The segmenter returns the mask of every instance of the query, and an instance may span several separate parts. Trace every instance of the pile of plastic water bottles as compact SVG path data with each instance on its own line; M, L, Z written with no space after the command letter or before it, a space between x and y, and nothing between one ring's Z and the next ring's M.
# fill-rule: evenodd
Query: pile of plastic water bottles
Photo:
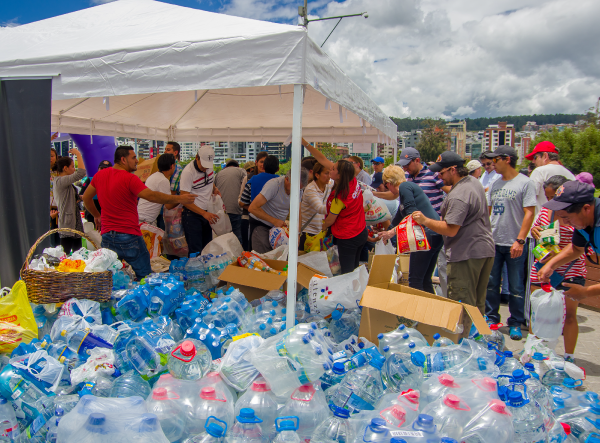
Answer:
M357 337L361 320L360 309L346 309L340 304L328 319L308 313L305 291L297 297L295 326L286 329L286 293L275 290L250 303L239 290L231 288L210 292L230 258L225 255L216 257L194 257L173 261L169 273L150 275L139 284L123 280L108 303L72 299L58 309L52 306L34 306L41 338L15 348L11 355L2 355L0 375L0 441L79 443L111 442L232 443L302 442L327 443L513 443L566 442L600 443L600 402L597 393L584 391L554 354L515 355L504 351L504 336L494 327L492 336L482 336L474 329L459 345L437 334L431 347L417 329L401 325L395 330L378 335L378 344Z

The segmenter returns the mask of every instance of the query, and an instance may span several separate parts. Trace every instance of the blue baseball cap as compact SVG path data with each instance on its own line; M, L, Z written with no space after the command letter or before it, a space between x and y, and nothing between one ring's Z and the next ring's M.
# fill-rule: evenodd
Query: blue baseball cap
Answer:
M410 147L406 148L401 152L399 161L395 164L402 167L408 165L412 160L420 158L420 154L419 151L414 148Z
M378 157L373 158L371 161L371 163L376 163L374 162L381 163L385 163L385 160L381 157L378 156Z
M543 207L547 208L553 211L564 210L574 204L581 203L588 203L594 200L594 194L595 188L591 185L574 180L575 181L567 181L557 189L554 198L543 205Z

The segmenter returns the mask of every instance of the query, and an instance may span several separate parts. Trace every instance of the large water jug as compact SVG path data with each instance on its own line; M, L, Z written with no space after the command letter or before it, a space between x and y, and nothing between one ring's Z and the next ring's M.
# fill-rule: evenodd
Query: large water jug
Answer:
M216 391L214 387L206 387L201 389L200 393L195 406L193 419L189 421L189 430L191 434L197 434L201 432L206 421L210 416L214 416L226 422L228 427L233 426L234 416L234 405L228 401L223 392Z
M265 438L269 438L275 434L275 430L274 426L277 415L278 402L275 396L272 392L266 381L262 380L256 380L248 390L239 398L235 404L235 416L239 415L242 408L251 408L254 412L256 417L260 418L262 421L259 425Z
M14 409L10 403L4 398L0 398L0 437L5 437L9 439L16 439L20 434L19 426L17 420Z
M471 411L471 407L467 404L465 400L454 394L448 394L443 397L427 405L422 411L423 414L430 415L436 425L439 434L450 438L459 439L463 432L463 430L475 413Z
M478 412L464 427L460 441L466 443L512 443L515 437L512 416L504 402L497 400L491 400L482 411Z
M375 405L383 394L384 386L381 377L381 370L386 359L380 356L370 358L367 366L351 370L344 378L338 386L336 393L330 401L339 408L343 408L353 412L357 412L363 410L373 410Z
M348 421L350 412L346 409L338 407L332 406L333 416L327 417L315 430L311 438L311 443L330 443L334 442L341 443L347 443L354 440L354 433Z
M433 402L448 394L452 394L459 395L462 389L467 388L453 376L445 373L436 376L432 376L423 383L420 390L422 401L426 404Z
M287 400L284 407L279 412L279 416L296 416L300 420L297 432L302 440L310 439L319 424L331 413L326 401L323 391L317 389L311 384L307 384L301 386L294 391Z
M548 387L553 386L562 386L563 382L568 376L564 369L564 362L553 362L553 368L546 371L541 379L543 384Z
M425 355L418 351L410 354L393 354L386 358L382 368L381 375L385 388L389 392L401 392L410 389L420 389L423 379L423 366L425 362Z
M111 393L111 397L123 398L128 397L138 396L143 398L147 398L151 391L149 383L145 380L136 372L132 370L123 374L116 379L112 387Z
M291 416L284 416L276 419L275 424L278 434L274 441L276 443L300 443L301 440L296 431L298 430L299 424L299 418Z
M514 442L545 442L547 436L541 411L535 405L529 401L524 399L521 392L517 391L510 391L508 395L508 401L507 405L513 417L514 437Z
M175 378L189 380L198 380L208 373L212 360L210 352L202 342L194 339L188 338L176 345L169 355L167 366L169 371Z
M322 377L320 378L321 382L321 387L324 391L330 387L339 384L345 375L346 373L345 368L343 363L338 361L333 363L332 368L324 373Z
M220 420L215 417L211 416L206 421L204 426L205 432L189 438L184 441L184 443L224 443L227 429L227 425L224 421Z
M185 265L185 271L187 279L186 285L186 289L194 289L202 293L206 292L207 289L205 281L205 274L204 265L202 261L198 258L198 253L191 253L189 259Z
M228 441L230 443L263 443L263 437L261 427L258 425L263 421L256 416L251 408L244 408L240 410L240 414L236 418L236 422L230 433Z
M146 402L147 407L149 412L155 414L160 422L160 425L167 439L171 442L177 441L184 437L186 430L185 414L179 402L180 398L177 394L164 388L155 388Z

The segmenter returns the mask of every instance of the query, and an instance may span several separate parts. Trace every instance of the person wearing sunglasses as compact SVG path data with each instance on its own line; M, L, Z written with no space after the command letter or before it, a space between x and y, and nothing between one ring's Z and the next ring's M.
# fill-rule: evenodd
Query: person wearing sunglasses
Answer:
M385 167L385 160L381 157L375 157L371 162L374 172L372 176L372 180L371 187L380 192L387 190L382 180L384 167Z
M488 155L492 151L487 151L482 153L480 157L480 161L484 169L484 171L479 178L480 183L482 184L486 193L488 192L491 186L494 182L500 178L500 175L496 172L494 163L492 159Z
M454 152L446 151L440 155L435 163L430 166L430 170L437 173L446 186L451 187L441 207L441 220L435 220L418 211L412 213L413 220L444 237L444 244L447 257L448 298L477 307L484 315L487 285L494 261L495 251L485 193L483 188L474 177L470 176L462 158ZM463 321L463 337L468 336L472 321L466 315Z
M531 180L516 169L518 155L515 149L507 145L502 145L488 155L496 165L496 171L502 177L492 184L489 193L489 207L493 238L495 243L495 258L487 289L486 304L486 314L489 322L495 324L500 323L500 313L502 273L504 264L506 263L508 274L510 316L506 322L509 327L509 335L512 340L522 340L521 326L525 324L525 303L526 289L524 283L525 262L528 252L526 239L534 219L536 203L535 186Z
M537 199L536 212L538 212L544 204L548 201L545 194L543 184L551 177L557 175L563 176L569 180L575 180L575 176L559 162L559 152L555 145L548 141L542 141L536 145L532 152L524 157L528 160L533 161L536 167L531 173L530 178L534 182Z

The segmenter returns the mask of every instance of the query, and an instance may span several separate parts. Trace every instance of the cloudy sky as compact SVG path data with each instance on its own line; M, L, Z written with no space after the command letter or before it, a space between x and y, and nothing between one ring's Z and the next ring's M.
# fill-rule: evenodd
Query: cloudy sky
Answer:
M594 104L600 95L600 37L600 1L596 0L421 0L351 0L339 1L309 0L311 18L366 12L370 17L344 18L323 48L357 84L364 90L391 116L406 117L440 116L450 118L551 113L582 113ZM250 18L296 24L298 7L303 0L169 0L170 3ZM4 3L0 11L0 25L19 25L92 6L106 0L62 0L56 3L40 0ZM321 45L337 21L309 23L309 34L317 44Z

